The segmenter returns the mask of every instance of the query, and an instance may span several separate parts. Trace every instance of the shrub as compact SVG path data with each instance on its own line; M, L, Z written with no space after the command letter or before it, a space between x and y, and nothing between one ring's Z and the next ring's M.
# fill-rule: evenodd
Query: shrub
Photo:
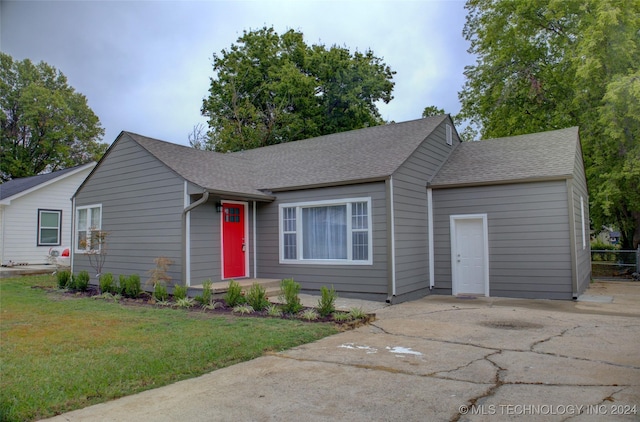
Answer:
M57 280L57 285L59 289L63 289L67 288L70 284L72 276L71 275L70 271L66 270L62 271L58 271L56 274Z
M267 315L274 317L282 317L283 313L280 306L274 304L270 304L266 309L267 313Z
M158 302L166 302L168 298L168 293L166 288L163 284L157 283L154 288L153 295L154 299Z
M242 289L239 283L234 280L230 280L228 290L225 295L224 298L227 305L233 308L234 307L245 302L244 298L242 294Z
M106 274L101 274L99 278L99 289L101 293L111 293L109 294L115 293L115 287L114 283L113 274L111 273L104 273Z
M125 278L124 295L131 298L137 298L141 292L141 285L140 276L137 274L133 274ZM121 288L122 290L122 285Z
M331 315L335 310L335 302L337 295L333 286L329 289L323 285L321 288L321 296L318 302L317 309L320 316L325 317Z
M318 312L314 309L307 309L302 312L298 315L303 319L310 321L317 320L320 316Z
M194 300L190 298L186 297L182 298L180 298L176 300L176 306L183 308L189 308L193 306L194 306Z
M334 314L333 312L333 317L334 321L342 322L343 321L349 321L353 319L352 315L350 313L344 312L335 312Z
M246 296L246 302L256 311L261 311L266 308L269 304L266 293L266 289L261 285L257 283L253 283L253 284Z
M349 314L353 319L362 319L366 318L367 315L362 308L358 308L354 307L350 309Z
M181 285L177 284L175 285L174 286L174 290L173 295L175 300L182 299L183 299L187 297L188 287L185 285Z
M240 304L233 307L232 311L235 313L239 313L243 315L245 314L249 314L254 312L254 310L250 305L246 304Z
M195 300L199 302L203 307L206 307L213 304L218 302L212 302L212 290L211 292L212 280L207 280L203 282L203 288L202 295L196 296Z
M300 288L301 288L300 284L296 282L292 279L283 279L281 282L281 289L282 293L279 297L284 303L282 307L283 312L287 313L294 314L298 313L302 308L299 297Z
M126 291L127 281L127 277L124 275L119 275L118 284L118 285L116 289L117 294L123 295L124 296Z
M90 278L88 271L84 270L77 275L77 276L73 277L72 288L79 291L83 291L83 292L87 290L89 284Z

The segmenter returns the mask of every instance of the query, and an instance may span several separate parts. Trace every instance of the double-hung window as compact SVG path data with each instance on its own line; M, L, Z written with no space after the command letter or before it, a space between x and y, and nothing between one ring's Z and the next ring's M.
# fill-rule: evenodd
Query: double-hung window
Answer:
M102 209L101 205L92 205L88 206L76 207L75 242L76 252L97 251L100 249L99 235L101 230L101 214Z
M62 210L52 210L38 209L38 233L37 246L57 246L61 245L61 236Z
M371 216L371 198L356 198L352 199L283 204L279 205L280 263L287 263L353 264L366 265L372 263Z

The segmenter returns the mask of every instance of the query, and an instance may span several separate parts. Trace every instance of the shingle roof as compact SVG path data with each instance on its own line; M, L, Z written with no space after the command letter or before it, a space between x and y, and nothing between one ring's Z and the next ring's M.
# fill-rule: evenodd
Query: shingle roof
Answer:
M198 150L126 132L130 137L183 178L208 190L240 193L257 197L273 198L264 192L378 179L391 175L415 150L447 116L443 115L400 123L396 123L345 132L245 151L225 154Z
M524 181L571 177L574 170L574 162L579 141L578 126L564 129L474 142L460 143L430 183L430 187L447 187Z
M3 200L23 192L34 187L60 177L66 174L74 171L85 165L81 165L53 172L34 176L14 179L8 181L0 184L0 200Z

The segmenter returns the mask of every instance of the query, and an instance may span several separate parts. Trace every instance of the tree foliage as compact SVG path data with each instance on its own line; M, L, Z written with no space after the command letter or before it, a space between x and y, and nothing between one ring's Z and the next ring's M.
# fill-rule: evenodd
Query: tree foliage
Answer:
M636 247L640 241L640 117L638 106L640 99L640 36L640 5L639 1L611 0L544 0L528 1L498 0L468 0L466 6L468 13L463 36L472 43L469 52L476 55L477 63L465 69L466 83L459 95L462 105L461 116L480 128L482 137L499 137L579 126L590 192L592 227L597 230L605 223L617 225L621 229L624 247Z
M335 46L327 48L323 45L306 45L301 32L290 30L279 36L272 27L246 32L227 50L213 56L213 68L215 76L211 78L209 97L203 101L202 114L208 118L209 130L206 148L221 151L237 151L381 124L383 121L376 105L377 101L389 102L394 84L392 80L394 72L370 51L351 53L347 48Z
M66 77L53 67L43 62L35 65L29 60L15 61L8 54L0 53L0 180L5 181L14 178L30 176L83 164L100 158L107 146L99 142L104 132L98 118L88 106L86 98L68 85Z

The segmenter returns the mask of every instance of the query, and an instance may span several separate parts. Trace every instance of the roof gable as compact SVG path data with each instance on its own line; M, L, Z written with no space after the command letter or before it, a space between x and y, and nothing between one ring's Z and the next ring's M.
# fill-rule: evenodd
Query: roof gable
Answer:
M390 176L448 116L443 115L399 123L395 123L338 133L314 138L232 153L221 153L198 150L188 147L170 143L128 132L124 133L184 179L210 191L231 192L258 197L273 198L265 192L378 179Z
M10 201L33 191L44 187L51 183L56 182L84 170L93 167L96 163L90 163L61 170L49 173L28 177L13 179L0 185L0 201Z
M548 179L567 179L573 176L576 152L579 147L578 126L552 131L472 142L460 143L430 183L430 187L448 187L521 182Z

